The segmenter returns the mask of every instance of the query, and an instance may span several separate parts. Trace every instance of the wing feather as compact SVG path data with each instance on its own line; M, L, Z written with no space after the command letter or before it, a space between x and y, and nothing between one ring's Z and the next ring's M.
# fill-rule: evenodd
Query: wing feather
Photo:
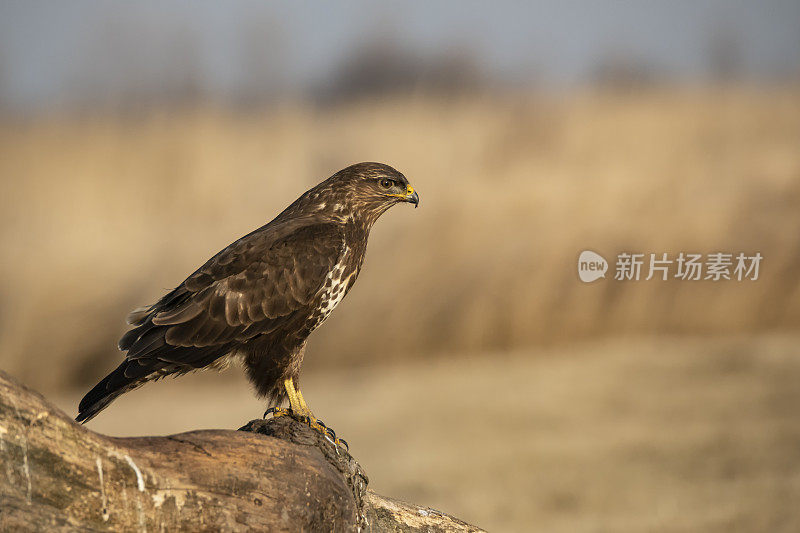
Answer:
M128 332L119 343L128 349L127 357L132 360L153 358L174 364L192 366L213 362L210 350L219 346L218 358L224 355L238 343L272 332L299 317L309 316L315 311L309 307L325 283L327 274L338 261L344 248L343 228L336 224L305 219L288 221L276 227L267 226L235 242L215 256L146 312L138 310L135 318L140 326Z
M183 323L194 318L204 311L203 307L196 301L190 300L181 305L174 308L159 312L153 316L152 321L153 325L166 325Z

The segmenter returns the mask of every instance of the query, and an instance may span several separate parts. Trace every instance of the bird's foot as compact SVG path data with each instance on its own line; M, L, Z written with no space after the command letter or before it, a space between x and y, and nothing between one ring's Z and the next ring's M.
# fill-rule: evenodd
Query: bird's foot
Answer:
M337 437L335 431L327 426L324 422L318 419L311 414L297 414L291 408L271 407L262 416L266 419L270 414L274 418L288 416L307 425L312 429L320 433L323 437L337 448L342 445L349 453L349 445L346 440Z
M270 413L274 419L283 416L288 416L296 418L291 408L271 407L266 410L262 418L266 419Z
M343 439L337 437L335 431L329 427L322 421L311 416L312 417L301 417L303 422L307 423L311 428L322 434L325 439L332 443L336 447L343 446L349 453L349 444Z

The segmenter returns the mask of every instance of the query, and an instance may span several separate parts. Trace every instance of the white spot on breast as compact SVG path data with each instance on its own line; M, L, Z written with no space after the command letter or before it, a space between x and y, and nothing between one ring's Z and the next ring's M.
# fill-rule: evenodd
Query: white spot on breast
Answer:
M344 276L345 267L345 261L350 250L348 246L345 250L338 262L327 275L320 301L319 307L317 312L312 320L312 329L316 328L324 322L336 306L341 302L345 295L348 284L352 275Z

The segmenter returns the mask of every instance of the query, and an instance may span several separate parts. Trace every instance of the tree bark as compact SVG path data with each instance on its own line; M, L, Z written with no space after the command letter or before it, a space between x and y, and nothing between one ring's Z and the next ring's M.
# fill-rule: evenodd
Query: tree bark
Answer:
M429 508L412 505L375 494L365 488L368 481L357 462L340 446L336 446L315 431L289 417L252 421L240 431L219 430L196 431L163 437L113 438L92 432L76 423L36 393L0 372L0 531L172 531L178 529L193 531L482 531L476 527Z

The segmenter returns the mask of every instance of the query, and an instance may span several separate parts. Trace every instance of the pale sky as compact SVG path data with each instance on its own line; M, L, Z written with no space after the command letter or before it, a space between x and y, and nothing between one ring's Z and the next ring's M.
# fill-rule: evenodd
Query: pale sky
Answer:
M797 77L800 72L800 0L742 1L726 0L477 2L473 1L397 1L293 2L168 0L127 2L75 0L64 2L32 0L3 0L0 4L0 103L9 106L31 108L69 103L88 87L113 96L127 82L124 73L128 65L144 65L156 77L163 59L173 53L182 36L191 36L193 59L209 92L222 94L235 90L243 75L241 55L249 39L262 49L284 84L294 89L322 83L342 60L366 42L391 41L422 57L455 47L472 51L485 71L501 81L577 84L587 81L600 60L617 54L647 65L673 80L694 80L707 78L711 43L721 35L734 42L743 74L750 78Z

